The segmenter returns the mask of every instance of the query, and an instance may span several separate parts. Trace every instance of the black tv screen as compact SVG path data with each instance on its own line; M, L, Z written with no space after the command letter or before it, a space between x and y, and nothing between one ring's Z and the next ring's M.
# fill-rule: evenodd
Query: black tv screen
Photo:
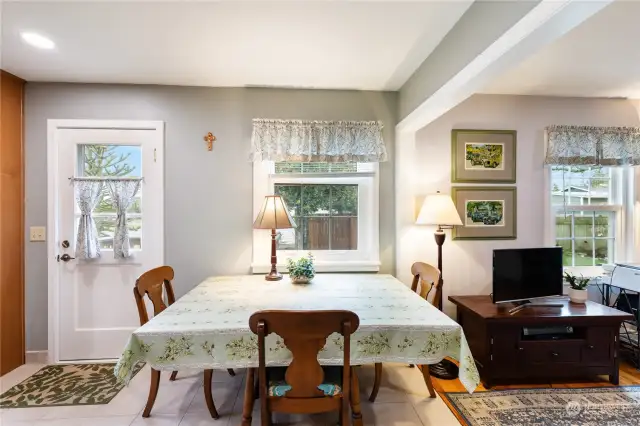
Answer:
M552 248L510 249L493 250L493 303L512 301L516 301L549 296L563 295L563 269L562 248L557 246Z

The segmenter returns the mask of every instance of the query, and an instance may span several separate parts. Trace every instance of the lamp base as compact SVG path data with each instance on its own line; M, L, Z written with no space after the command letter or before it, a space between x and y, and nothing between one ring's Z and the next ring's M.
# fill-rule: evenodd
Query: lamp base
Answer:
M270 281L277 281L282 280L283 276L279 272L275 271L272 270L269 274L265 275L265 280Z
M444 358L442 361L436 364L429 365L429 369L430 375L440 379L449 380L453 380L458 378L459 374L459 370L458 366L454 363Z

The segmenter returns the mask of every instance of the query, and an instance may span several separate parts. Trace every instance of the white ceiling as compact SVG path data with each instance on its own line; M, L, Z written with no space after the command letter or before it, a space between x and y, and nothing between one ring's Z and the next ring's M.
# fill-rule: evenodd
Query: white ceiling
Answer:
M640 50L637 45L640 38L640 2L634 1L617 0L613 3L554 43L547 46L526 60L497 78L481 91L485 93L593 97L617 97L640 98Z
M160 84L208 86L270 86L349 89L397 90L436 46L471 4L472 0L440 2L428 1L386 1L364 2L298 0L285 2L263 1L174 2L170 3L126 2L101 3L71 2L4 2L2 14L2 68L30 81L45 81ZM57 44L53 51L39 50L25 44L19 36L21 31L35 31L50 38Z

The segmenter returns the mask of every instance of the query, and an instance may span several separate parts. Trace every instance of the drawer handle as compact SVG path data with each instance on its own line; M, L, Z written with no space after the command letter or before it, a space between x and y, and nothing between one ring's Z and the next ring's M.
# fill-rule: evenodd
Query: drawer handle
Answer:
M557 357L559 354L556 352L551 352L551 354L553 357Z
M519 352L520 351L523 351L525 349L522 347L518 347Z
M588 345L587 348L590 349L594 349L594 346L592 345Z

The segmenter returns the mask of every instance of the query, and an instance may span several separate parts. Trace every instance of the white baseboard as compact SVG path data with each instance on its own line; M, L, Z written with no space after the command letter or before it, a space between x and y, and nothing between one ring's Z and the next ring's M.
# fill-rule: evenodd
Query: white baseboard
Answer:
M25 361L28 365L30 363L47 364L48 362L48 351L44 350L46 351L27 351L25 355Z

